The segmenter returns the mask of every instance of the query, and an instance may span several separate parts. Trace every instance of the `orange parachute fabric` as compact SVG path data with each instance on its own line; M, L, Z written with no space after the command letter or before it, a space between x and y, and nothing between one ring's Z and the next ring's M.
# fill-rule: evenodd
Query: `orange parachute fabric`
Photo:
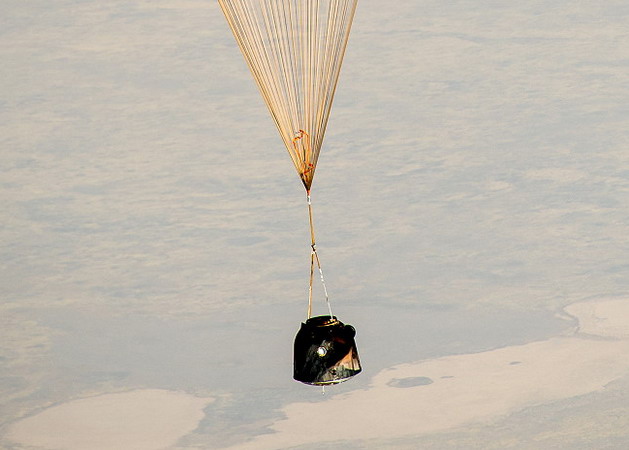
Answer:
M295 167L307 191L310 191L329 116L350 31L351 26L358 0L218 0L232 31L274 120Z

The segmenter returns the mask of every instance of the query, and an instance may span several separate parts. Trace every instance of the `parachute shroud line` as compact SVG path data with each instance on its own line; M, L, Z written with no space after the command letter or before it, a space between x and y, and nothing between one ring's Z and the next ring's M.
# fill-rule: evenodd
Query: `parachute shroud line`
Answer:
M316 265L322 284L329 313L332 315L329 298L315 242L310 192L334 97L349 35L358 0L218 0L243 55L248 65L307 193L311 239L311 260L309 290L308 319L312 314L312 303L314 271Z
M319 155L321 149L358 0L218 0L248 66L277 127L281 137L306 190L311 188Z

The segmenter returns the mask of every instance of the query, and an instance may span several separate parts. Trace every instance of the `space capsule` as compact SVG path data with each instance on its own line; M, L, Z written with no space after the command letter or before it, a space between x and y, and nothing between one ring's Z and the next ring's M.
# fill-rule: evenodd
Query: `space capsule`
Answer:
M340 383L349 379L362 371L354 337L356 332L353 326L344 324L334 316L325 315L310 318L302 324L295 338L294 347L294 379L303 383L313 385L328 385Z

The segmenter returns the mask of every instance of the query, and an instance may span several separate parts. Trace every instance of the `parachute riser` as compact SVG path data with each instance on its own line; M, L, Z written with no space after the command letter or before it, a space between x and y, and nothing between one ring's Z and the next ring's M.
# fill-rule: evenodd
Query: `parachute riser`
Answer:
M309 217L309 221L311 241L311 257L309 287L308 310L307 315L307 319L312 318L312 297L313 287L314 269L315 261L319 273L324 293L325 299L330 317L333 317L330 301L319 257L317 252L314 225L312 205L310 194L310 190L306 189L307 197L307 201Z

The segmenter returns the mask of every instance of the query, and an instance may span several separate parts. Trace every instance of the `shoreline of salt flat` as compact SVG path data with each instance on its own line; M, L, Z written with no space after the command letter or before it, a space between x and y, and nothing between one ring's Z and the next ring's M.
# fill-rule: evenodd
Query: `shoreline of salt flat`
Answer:
M46 409L39 413L21 420L9 427L6 437L9 441L25 445L49 449L78 450L88 449L95 450L103 450L129 448L136 450L152 450L164 448L174 445L180 438L193 431L204 417L203 409L214 399L193 396L185 393L158 389L139 389L126 392L105 394L69 401Z

